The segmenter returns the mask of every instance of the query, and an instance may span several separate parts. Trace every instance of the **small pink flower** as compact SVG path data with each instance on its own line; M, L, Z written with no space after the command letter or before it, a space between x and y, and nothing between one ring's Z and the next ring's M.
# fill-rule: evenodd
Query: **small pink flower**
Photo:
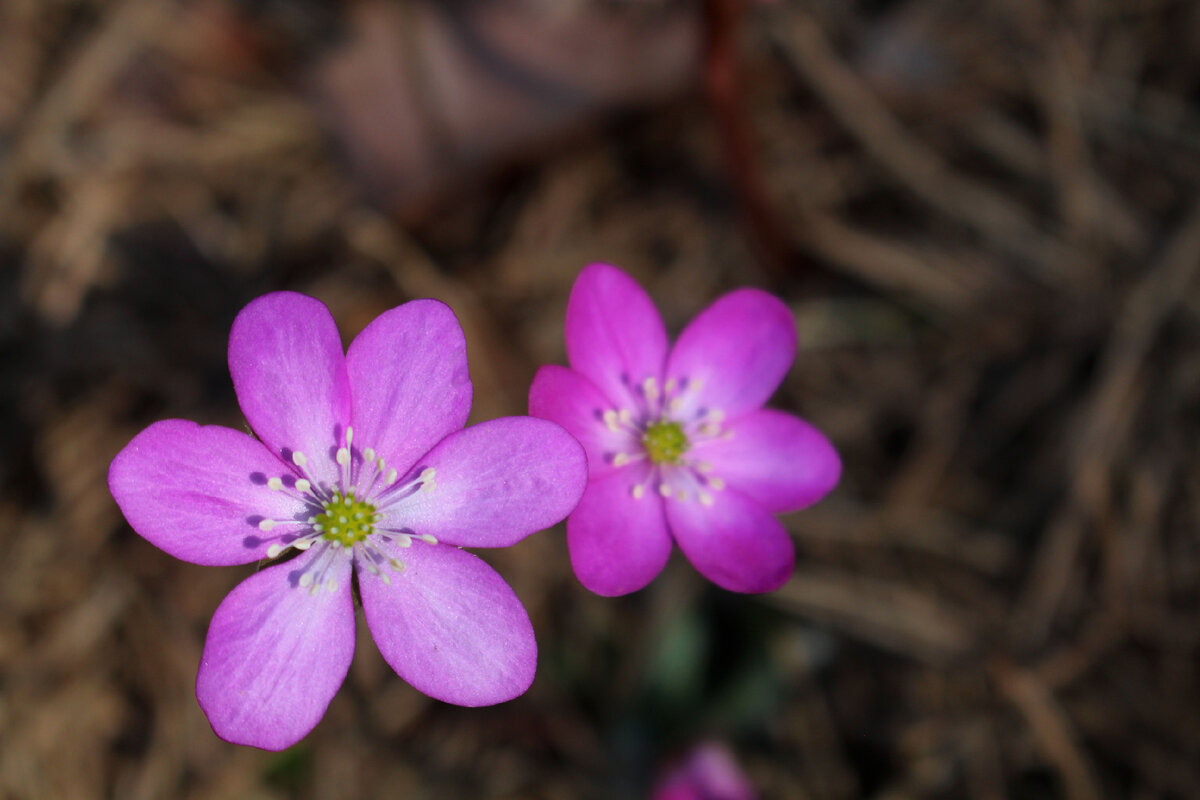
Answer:
M685 762L668 773L655 787L650 800L754 800L756 794L753 787L728 749L719 744L705 743L694 747Z
M112 460L109 489L135 532L176 558L203 565L237 565L294 551L296 558L261 570L238 585L219 606L210 625L197 677L196 695L216 734L231 742L278 750L297 742L317 724L346 676L355 647L355 611L351 583L356 578L368 627L387 662L416 689L447 702L469 706L491 705L520 695L532 684L537 648L529 618L516 594L492 568L460 547L505 547L557 522L575 506L586 481L586 459L577 442L555 424L523 416L496 420L464 429L472 394L462 330L450 308L434 300L417 300L388 311L363 330L345 353L329 309L315 299L286 291L257 298L238 315L229 338L229 364L238 401L257 439L239 431L178 420L156 422L138 435Z
M832 489L840 476L840 458L824 435L794 415L761 408L784 378L796 354L796 335L791 312L778 298L757 289L740 289L720 298L694 318L670 349L664 325L651 299L629 276L613 266L598 264L585 268L573 287L566 312L566 345L571 368L544 366L536 374L530 393L530 414L557 422L574 435L588 452L589 484L567 527L571 563L580 581L596 594L616 596L643 588L663 569L675 541L695 567L715 584L740 593L775 590L789 578L794 564L794 544L774 515L814 504Z

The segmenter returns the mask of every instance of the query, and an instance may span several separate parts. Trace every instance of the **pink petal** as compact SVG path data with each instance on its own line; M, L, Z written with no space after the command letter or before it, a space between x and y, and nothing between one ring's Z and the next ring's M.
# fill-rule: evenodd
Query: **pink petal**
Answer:
M680 548L700 573L719 586L732 591L751 593L773 591L788 580L794 565L794 546L785 529L766 509L734 490L712 492L713 505L705 505L694 499L683 501L673 499L666 502L668 524Z
M612 405L589 379L574 370L554 365L539 368L530 389L530 412L533 416L547 419L560 425L581 443L587 453L590 479L600 478L615 469L611 461L617 452L633 452L638 445L631 434L623 430L616 432L609 429L603 421L603 411L610 410Z
M350 391L340 337L332 316L321 301L293 292L277 292L260 297L246 306L234 320L229 343L229 365L239 404L255 434L274 452L290 463L291 451L299 451L308 458L308 474L327 485L335 482L339 471L333 453L343 441L344 431L350 419Z
M794 321L788 307L776 297L758 289L741 289L722 296L702 312L685 328L668 357L666 375L686 388L685 383L702 382L698 392L683 391L682 399L685 411L701 408L721 411L730 419L761 407L781 383L794 359L796 351L796 335Z
M618 469L605 477L591 482L578 506L568 520L567 531L571 562L576 575L586 588L601 596L618 596L643 588L664 568L672 548L672 540L667 530L662 500L652 483L638 499L633 496L633 486L647 482L649 468L644 464L635 464Z
M354 610L350 585L349 558L338 557L331 574L338 583L336 591L319 590L315 595L297 583L303 566L322 554L310 551L297 559L259 571L236 587L217 608L208 632L196 683L197 698L216 734L229 742L274 750L284 749L302 739L320 720L347 674L354 650Z
M351 342L346 359L352 393L352 419L355 448L372 448L402 474L441 439L464 426L470 411L472 392L463 332L451 308L436 300L416 300L390 310L374 320Z
M259 531L258 524L263 519L285 521L307 517L305 504L287 491L272 491L267 485L269 478L292 475L262 444L246 434L220 426L202 426L182 419L156 422L137 435L112 461L108 475L109 490L134 530L151 543L181 560L207 565L232 565L252 562L264 557L267 549L289 526L277 526L270 534Z
M639 387L646 378L661 379L668 343L665 327L651 299L635 281L619 269L606 264L593 264L584 269L576 280L569 299L566 314L566 346L571 366L594 382L613 404L633 410L641 406L641 394L632 387Z
M710 462L713 467L711 475L722 479L729 485L772 512L793 511L810 505L821 499L837 484L841 470L840 458L830 442L820 431L797 417L780 411L765 409L745 415L729 425L730 438L713 440L695 451L696 456Z
M415 473L433 467L435 487L431 492L422 490L390 506L384 500L378 505L383 516L380 526L387 529L410 529L418 534L430 534L446 544L474 547L506 547L565 518L578 502L587 482L586 455L578 442L559 426L549 421L528 417L510 417L485 422L450 435L416 463Z
M384 565L391 585L359 566L359 584L366 621L384 658L404 680L428 696L462 706L492 705L521 695L531 685L536 668L537 650L533 630L526 611L514 592L492 568L471 553L446 545L429 545L416 540L410 548L394 548L388 553L404 562L405 570L399 574Z

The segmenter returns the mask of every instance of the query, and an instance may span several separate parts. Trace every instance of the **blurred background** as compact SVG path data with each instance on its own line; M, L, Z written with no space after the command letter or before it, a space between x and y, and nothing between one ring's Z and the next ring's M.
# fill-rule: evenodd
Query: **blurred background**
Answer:
M762 798L1200 799L1200 285L1200 5L1188 0L816 0L753 3L730 0L2 0L0 21L0 798L640 798L700 741L725 746ZM126 526L104 485L109 459L144 425L171 416L242 428L225 361L229 324L245 302L266 291L293 288L327 302L348 340L379 312L415 297L437 297L454 307L467 332L477 420L525 412L527 387L539 364L562 363L565 298L579 269L597 259L622 265L651 291L673 332L716 296L741 284L768 288L793 308L802 343L796 364L774 400L829 433L846 462L841 486L819 506L785 518L800 551L795 578L770 596L736 596L708 586L678 555L651 588L620 600L593 597L571 575L561 526L487 556L527 603L541 646L538 680L524 698L486 710L451 708L413 691L386 667L363 627L349 680L314 733L286 753L266 753L216 740L192 696L196 666L211 611L251 567L212 569L173 561Z

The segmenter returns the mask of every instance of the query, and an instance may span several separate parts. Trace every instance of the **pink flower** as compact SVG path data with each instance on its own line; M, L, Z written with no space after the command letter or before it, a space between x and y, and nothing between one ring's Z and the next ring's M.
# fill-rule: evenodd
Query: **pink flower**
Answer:
M738 592L766 592L777 588L789 578L794 564L794 544L774 515L814 504L834 487L840 475L840 459L825 435L791 414L761 408L787 373L797 350L792 314L778 298L757 289L743 289L724 295L699 314L670 348L662 320L648 295L627 275L611 265L587 266L573 286L566 313L566 346L571 369L547 365L538 371L530 391L530 413L561 424L585 446L590 480L581 502L568 519L568 542L573 569L584 586L601 595L621 595L644 587L663 569L675 541L696 568L717 585Z
M756 796L754 789L729 750L720 744L706 743L694 747L686 761L667 774L655 787L651 800L753 800Z
M138 435L115 458L109 470L109 488L132 528L148 541L182 560L205 565L244 564L294 551L296 558L261 570L238 585L219 606L210 625L197 677L196 695L216 734L231 742L278 750L297 742L317 724L347 674L355 644L352 582L356 577L367 624L386 661L414 688L446 702L473 707L518 697L530 686L536 668L536 644L529 619L518 597L493 569L459 547L505 547L558 521L574 507L586 483L586 460L578 444L557 425L528 417L499 419L464 429L472 395L462 331L451 309L436 300L411 301L376 318L344 352L336 325L324 304L303 295L281 292L257 298L238 315L229 338L229 364L238 401L257 438L235 430L178 420L156 422Z

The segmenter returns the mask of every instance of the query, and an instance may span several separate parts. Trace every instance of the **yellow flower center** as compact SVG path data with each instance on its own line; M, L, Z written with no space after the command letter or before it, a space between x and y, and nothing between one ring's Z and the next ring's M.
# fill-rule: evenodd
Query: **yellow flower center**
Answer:
M663 420L649 425L642 438L643 444L650 459L656 464L679 464L680 457L689 449L689 443L687 437L682 428L678 423Z
M343 495L340 491L334 491L332 499L323 503L324 512L315 517L314 526L326 540L339 542L342 546L348 547L365 540L374 532L374 523L378 520L374 505L355 499L353 490Z

